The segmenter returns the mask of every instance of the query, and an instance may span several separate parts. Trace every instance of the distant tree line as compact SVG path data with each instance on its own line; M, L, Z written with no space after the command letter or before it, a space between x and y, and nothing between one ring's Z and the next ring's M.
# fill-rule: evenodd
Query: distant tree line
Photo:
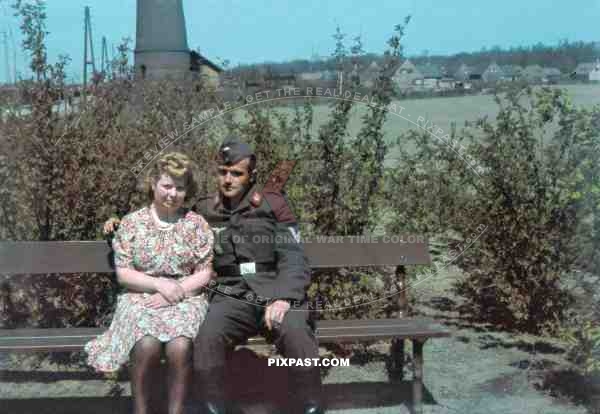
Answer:
M545 67L555 67L564 73L571 73L579 63L593 61L600 57L600 42L586 42L580 41L570 42L565 38L556 45L546 45L540 42L531 46L520 46L503 49L497 45L489 49L484 47L479 52L461 53L450 56L422 56L414 60L437 62L453 68L463 63L474 66L487 65L490 61L494 61L500 65L519 65L524 67L530 65L539 65Z
M455 71L462 63L476 67L486 67L492 60L501 65L519 65L523 67L536 64L545 67L554 67L565 73L572 73L580 62L591 62L600 57L600 42L570 41L566 39L560 41L555 45L547 45L540 42L534 45L513 47L506 49L499 46L494 46L490 48L483 47L480 51L472 52L463 52L449 56L443 55L430 55L426 51L419 55L409 57L415 64L422 64L431 63L443 66L450 72ZM284 74L336 70L338 63L335 56L324 59L298 59L287 62L266 62L248 65L241 65L231 69L232 75L252 75ZM380 63L384 60L380 54L366 53L352 57L352 65L356 62L360 68L364 68L374 61Z

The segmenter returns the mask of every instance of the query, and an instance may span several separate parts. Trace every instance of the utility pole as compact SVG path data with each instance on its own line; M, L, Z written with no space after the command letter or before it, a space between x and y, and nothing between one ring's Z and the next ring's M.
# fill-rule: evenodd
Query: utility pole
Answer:
M92 31L90 15L90 10L89 6L86 6L84 16L84 53L83 76L83 85L82 94L83 102L85 105L86 98L87 76L88 65L92 65L92 73L95 74L96 72L93 44L92 35ZM89 43L89 49L87 48Z
M102 42L101 63L101 71L103 75L103 77L106 77L109 70L109 61L107 43L106 38L104 35L102 38Z
M9 61L9 52L7 36L7 31L2 31L4 32L1 32L3 36L3 40L5 67L5 82L7 85L12 83L11 80L11 73Z
M12 44L13 52L13 80L16 87L17 81L17 50L16 46L15 41L11 27L9 27L9 32Z

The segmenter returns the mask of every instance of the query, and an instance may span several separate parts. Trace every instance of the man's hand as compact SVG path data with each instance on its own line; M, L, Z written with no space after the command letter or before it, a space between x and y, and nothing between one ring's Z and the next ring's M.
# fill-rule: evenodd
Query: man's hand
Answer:
M143 305L150 308L155 309L166 307L171 305L167 299L161 294L159 293L155 293L144 300Z
M174 280L160 277L155 282L155 288L170 304L174 304L179 302L186 298L185 292L182 286L178 282Z
M103 232L104 236L109 236L117 230L120 223L120 219L116 217L111 217L104 223L103 228Z
M285 315L290 308L290 304L284 300L277 300L272 303L268 305L265 311L265 321L268 329L272 331L274 324L281 324Z

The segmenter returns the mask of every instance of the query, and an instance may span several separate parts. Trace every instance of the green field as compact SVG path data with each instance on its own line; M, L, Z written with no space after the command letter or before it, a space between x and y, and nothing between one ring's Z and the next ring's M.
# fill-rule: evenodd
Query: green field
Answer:
M418 129L417 122L420 117L436 125L446 132L450 130L450 125L455 122L458 127L464 126L465 121L473 121L488 114L492 119L497 113L498 108L491 95L472 95L459 97L445 97L421 99L411 99L396 101L397 106L405 108L400 115L390 112L385 127L386 138L389 140L410 129ZM590 107L596 104L600 104L600 84L577 84L559 86L566 89L576 104ZM352 109L352 117L349 130L351 136L357 135L362 123L361 119L368 109L367 105L357 102ZM315 115L314 132L327 120L331 109L328 104L324 103L314 106ZM293 111L287 108L281 110L291 115Z

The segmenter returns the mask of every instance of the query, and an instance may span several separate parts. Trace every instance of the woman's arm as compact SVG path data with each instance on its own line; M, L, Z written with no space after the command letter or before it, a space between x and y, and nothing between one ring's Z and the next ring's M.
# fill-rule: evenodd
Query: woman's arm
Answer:
M180 280L179 283L185 292L186 297L194 296L198 294L202 287L206 286L210 282L213 273L212 266L206 265L200 267L191 275Z
M130 268L118 267L116 269L117 280L119 284L132 291L143 293L154 293L158 291L155 283L158 278L154 278L136 270Z
M128 289L136 292L149 293L160 293L171 303L176 303L184 299L186 294L182 286L175 281L170 279L149 276L143 273L130 268L118 267L116 269L117 279L119 283Z

